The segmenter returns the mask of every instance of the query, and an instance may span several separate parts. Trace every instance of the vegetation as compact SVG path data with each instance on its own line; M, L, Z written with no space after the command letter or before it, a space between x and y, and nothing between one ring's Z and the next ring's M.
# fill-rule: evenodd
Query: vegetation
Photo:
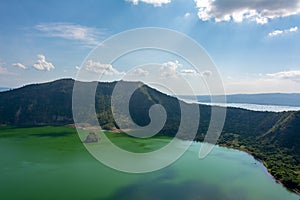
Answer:
M291 190L300 191L300 151L298 147L300 143L300 112L284 112L280 113L266 112L258 112L235 108L228 108L226 120L221 136L218 142L221 145L233 148L237 148L249 152L257 158L264 162L269 171L274 177ZM53 125L63 125L73 123L72 108L72 91L74 80L68 79L63 79L49 83L31 85L17 89L0 93L0 124L22 126ZM143 126L149 124L150 120L148 112L150 107L155 104L161 104L165 109L168 117L165 125L158 135L175 137L180 124L180 105L191 111L198 105L200 109L200 121L196 138L191 137L189 129L184 130L180 137L182 139L194 139L198 141L202 141L207 131L211 115L211 106L181 103L176 98L163 94L158 91L138 82L122 82L124 87L130 87L130 84L138 84L139 88L134 93L131 98L129 106L131 117L138 125ZM98 83L95 99L96 104L95 106L99 123L103 129L114 129L118 127L112 116L111 107L111 96L116 82L110 83ZM80 83L87 89L91 83ZM86 116L86 123L92 123L89 116ZM123 119L125 124L129 119L125 117ZM186 120L193 122L193 119ZM126 128L130 129L130 125ZM124 113L117 113L121 115Z
M271 135L276 133L271 132L266 135L259 135L251 137L252 136L248 137L242 134L234 134L226 133L222 134L218 142L222 146L239 149L250 153L257 159L261 160L267 168L268 170L275 178L277 180L290 189L299 192L300 184L300 178L299 174L300 170L299 159L299 150L297 150L297 146L291 141L285 144L280 140L286 140L285 135L281 137L277 135L278 139L270 139L275 136ZM287 126L290 126L286 123L286 127L280 131L281 134L288 134ZM297 137L293 139L297 142ZM277 134L280 130L276 130Z

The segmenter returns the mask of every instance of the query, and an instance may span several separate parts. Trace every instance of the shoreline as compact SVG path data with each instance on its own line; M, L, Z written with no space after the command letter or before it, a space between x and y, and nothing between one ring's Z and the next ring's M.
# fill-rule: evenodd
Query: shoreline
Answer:
M230 146L229 146L225 144L215 144L217 145L224 148L232 149L244 152L251 156L256 160L262 164L265 168L266 169L266 173L268 173L276 183L281 185L289 191L294 193L298 195L300 198L300 191L296 189L293 189L288 187L279 180L275 178L268 167L267 163L263 160L259 158L252 152L246 149ZM112 130L105 130L112 132L116 134L124 133L124 132L118 129L114 129ZM197 142L201 142L203 141L194 140L189 140L191 141ZM184 140L188 140L190 139L181 139Z
M246 149L227 145L225 144L214 144L222 147L232 149L244 152L250 155L256 160L262 164L265 168L267 173L273 178L275 182L281 185L289 191L294 193L300 197L300 190L290 188L284 184L279 180L275 178L268 167L267 163L263 160L259 158L252 152ZM102 131L109 131L115 134L120 134L125 133L119 129L115 129L111 130L102 129ZM74 124L65 124L67 125L62 125L75 129L76 131L76 128ZM177 138L183 140L188 140L201 143L203 141L192 139L194 140L189 139ZM4 124L2 125L0 125L0 127L6 127L9 125ZM90 127L85 127L85 130L91 130Z
M229 146L225 144L217 144L218 146L223 147L230 149L233 149L244 152L250 155L256 160L260 162L266 169L267 173L273 178L275 182L281 185L289 191L290 191L300 196L300 191L296 190L297 189L292 189L283 184L282 182L274 177L270 171L270 170L267 166L266 162L256 156L250 151L249 150L236 147Z
M256 160L259 162L265 167L266 171L272 178L275 182L281 185L289 191L294 193L298 195L300 198L300 192L299 190L290 188L284 184L279 180L275 178L275 177L271 172L269 168L266 166L268 166L266 162L258 157L252 152L246 149L227 145L225 144L214 144L216 145L230 149L233 149L244 152L250 155ZM112 133L119 134L124 132L119 129L116 128L111 130L105 130L107 131L114 132ZM181 139L184 140L188 140L198 142L202 142L202 141L186 139Z

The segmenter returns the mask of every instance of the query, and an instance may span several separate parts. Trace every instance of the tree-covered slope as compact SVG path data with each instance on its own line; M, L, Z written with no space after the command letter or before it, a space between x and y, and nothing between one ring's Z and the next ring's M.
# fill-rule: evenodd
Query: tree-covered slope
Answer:
M47 83L30 85L9 91L1 92L0 95L0 124L25 125L40 125L51 124L55 125L71 123L72 121L71 105L72 97L73 80L69 79L65 79Z
M221 136L217 142L221 145L241 149L249 152L263 161L273 175L284 184L291 189L300 191L300 153L298 147L300 143L300 112L284 112L280 113L270 112L260 112L252 111L236 108L228 108L226 112L227 116ZM48 83L30 85L17 89L0 93L0 124L14 125L19 126L54 125L61 125L73 123L72 104L72 93L74 82L72 79L63 79ZM138 88L132 95L129 106L131 117L137 125L144 126L150 123L149 112L150 107L155 104L161 104L165 109L167 116L167 120L163 128L159 134L173 137L177 133L181 118L180 104L192 113L195 106L199 106L200 111L198 131L195 140L202 141L207 130L211 117L211 107L204 105L189 104L179 101L175 98L162 93L139 82L126 82L122 81L118 83L125 89L138 84ZM98 121L102 128L110 129L119 128L113 118L111 108L111 96L117 82L110 83L97 83L98 85L95 96L95 105L90 105L95 107L97 113ZM182 131L181 138L188 139L195 139L190 136L190 131L187 129ZM89 89L92 83L81 83L83 91ZM195 122L192 116L187 116L187 121L191 123ZM128 120L125 116L122 119L125 125ZM89 123L90 116L86 116L86 122ZM122 99L122 95L118 98Z

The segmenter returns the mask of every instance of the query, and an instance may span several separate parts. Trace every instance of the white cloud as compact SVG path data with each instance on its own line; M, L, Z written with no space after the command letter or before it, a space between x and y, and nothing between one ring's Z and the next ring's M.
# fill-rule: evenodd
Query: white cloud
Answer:
M269 74L265 74L268 76L266 77L277 79L286 79L298 82L300 82L300 71L293 70L295 71L286 71L274 73Z
M176 60L174 61L169 61L162 64L160 69L159 72L160 76L166 78L166 77L171 78L178 78L179 75L188 76L197 76L206 78L210 76L212 72L210 71L197 72L195 69L184 69L178 70L179 67L182 67L182 64L178 63L180 62Z
M160 75L163 77L169 77L176 78L178 74L177 73L177 68L182 65L178 62L180 61L175 60L174 62L172 61L170 61L163 63L160 69Z
M195 76L208 77L210 76L212 72L207 70L207 71L200 72L200 73L193 69L184 69L179 72L183 75L191 75Z
M296 26L294 27L289 28L291 29L280 30L276 30L272 32L271 32L267 35L270 37L272 37L280 35L289 33L293 32L297 32L298 31L298 27Z
M207 77L211 76L212 72L207 70L203 72L202 71L201 76L206 77Z
M24 65L20 63L13 63L12 66L22 69L26 69L28 68Z
M155 7L160 7L164 4L172 3L171 2L171 0L126 0L133 3L134 5L138 5L139 2L148 3L146 4L151 4Z
M298 27L296 26L291 28L290 27L289 32L297 32L298 31Z
M300 0L290 0L286 1L278 0L239 0L241 1L233 0L195 0L198 11L198 16L201 20L205 21L213 19L217 22L226 21L233 21L237 23L243 22L245 20L249 20L254 21L259 24L266 24L271 19L290 16L300 14Z
M274 31L269 33L268 36L271 37L272 37L283 34L285 32L282 30L276 30Z
M82 68L78 66L75 66L75 67L76 70L80 70Z
M99 39L103 33L98 30L95 28L69 23L46 23L42 24L39 24L35 26L35 30L36 29L42 32L46 33L47 36L52 37L58 37L66 39L78 41L89 45L95 45L99 43Z
M185 12L184 18L189 18L191 15L191 13L187 12L186 14Z
M290 70L288 71L284 71L272 73L262 74L261 73L257 74L246 74L242 76L227 77L227 79L223 79L223 82L225 90L228 94L245 93L300 93L300 70Z
M182 74L188 74L195 75L199 73L195 71L197 70L189 69L184 69L179 72Z
M84 69L88 71L97 73L105 75L121 75L125 73L123 72L121 72L116 69L110 64L106 64L98 62L95 62L91 60L88 60L85 65L84 68Z
M133 70L130 74L135 75L133 76L145 77L149 75L149 72L148 71L141 68L137 68Z
M51 62L47 62L45 56L43 55L38 55L38 59L36 63L33 65L33 69L34 68L37 70L46 71L50 71L54 69L55 68Z

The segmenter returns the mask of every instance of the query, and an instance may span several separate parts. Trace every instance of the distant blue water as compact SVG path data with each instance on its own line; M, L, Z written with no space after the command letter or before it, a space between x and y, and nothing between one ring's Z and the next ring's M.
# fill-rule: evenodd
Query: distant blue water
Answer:
M275 112L292 111L300 111L300 107L288 106L270 105L251 104L245 103L211 103L203 102L199 102L197 103L208 105L213 105L225 107L241 108L244 109L256 111L264 111Z
M231 103L252 104L268 105L289 106L300 107L300 93L264 93L260 94L242 94L226 95L226 102ZM207 95L202 95L196 97L199 102L211 102L211 96ZM218 101L218 97L223 97L215 94L214 99Z
M225 107L240 108L255 111L274 112L294 111L300 111L300 106L277 105L265 104L266 105L262 104L244 103L218 103L204 102L187 99L182 98L180 99L188 103L196 103L206 105L211 105Z
M226 95L226 104L223 103L224 96L218 95L213 96L214 98L214 105L230 107L240 108L257 111L268 111L273 112L292 111L296 111L300 110L300 93L263 93L261 94L242 94ZM212 96L208 95L192 96L187 95L183 96L179 96L179 98L187 102L199 103L209 105L211 105Z
M2 92L10 90L11 88L0 87L0 92Z

